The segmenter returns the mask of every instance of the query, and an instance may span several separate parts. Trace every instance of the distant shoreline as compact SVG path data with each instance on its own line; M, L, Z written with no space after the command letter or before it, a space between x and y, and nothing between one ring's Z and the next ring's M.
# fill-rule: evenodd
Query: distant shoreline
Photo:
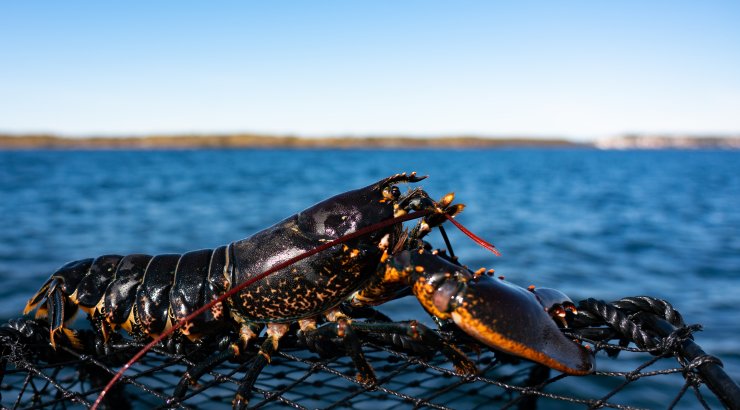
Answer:
M75 138L50 135L0 135L0 148L13 149L162 149L235 148L337 148L341 149L368 148L474 148L507 147L592 147L591 143L579 143L561 139L495 138L469 137L449 137L427 138L405 137L335 137L313 138L290 136L278 136L247 134L231 134L227 135L179 135L120 137L85 137Z
M629 135L602 139L592 142L577 142L565 139L525 138L493 138L466 136L426 137L426 138L402 136L370 137L331 137L315 138L251 134L230 134L196 135L191 134L113 137L69 137L33 134L21 135L0 134L0 149L9 150L44 149L202 149L253 149L266 148L315 149L335 148L340 149L407 148L435 148L458 149L493 148L549 148L626 149L740 149L740 136L676 136L654 135Z

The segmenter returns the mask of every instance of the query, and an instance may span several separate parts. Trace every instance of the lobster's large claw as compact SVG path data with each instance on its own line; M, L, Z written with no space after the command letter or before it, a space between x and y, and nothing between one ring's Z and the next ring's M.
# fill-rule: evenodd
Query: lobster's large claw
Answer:
M401 253L394 258L393 264L412 273L412 290L426 310L433 315L443 319L451 318L462 330L487 346L537 362L564 373L576 375L588 374L594 370L594 357L589 350L565 336L557 326L533 292L493 277L475 274L468 269L427 251Z
M594 359L590 351L566 337L561 331L533 294L527 290L496 278L481 276L475 281L469 282L462 294L463 302L451 312L452 319L464 331L486 345L542 364L559 371L570 374L588 374L594 370Z

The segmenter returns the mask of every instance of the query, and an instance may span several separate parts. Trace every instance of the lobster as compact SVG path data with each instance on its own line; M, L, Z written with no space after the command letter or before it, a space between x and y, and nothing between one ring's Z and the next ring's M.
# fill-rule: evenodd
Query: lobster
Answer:
M75 348L83 348L76 331L66 327L78 309L87 312L103 346L120 327L137 339L149 339L175 331L178 340L195 342L209 335L235 330L237 340L185 372L173 396L182 398L189 384L218 364L235 357L266 327L266 336L250 370L245 375L233 401L235 409L245 407L256 378L278 348L279 341L296 322L308 346L314 349L328 337L341 339L358 372L357 379L374 384L376 375L362 354L357 332L396 333L426 342L447 355L459 373L474 374L477 368L459 348L415 321L404 323L381 323L352 320L339 309L345 302L355 307L372 306L406 294L409 288L429 313L440 320L450 319L474 338L487 345L523 357L570 374L586 374L593 370L593 357L587 349L564 336L550 316L561 317L575 306L561 292L545 289L530 291L472 272L452 259L431 251L422 238L434 228L459 213L465 206L453 203L452 193L435 202L423 189L415 188L403 195L396 184L418 182L425 178L406 173L393 175L368 186L331 197L245 239L213 249L198 250L179 255L108 255L71 262L58 269L28 301L24 314L37 309L36 317L47 317L52 347L63 341ZM384 221L403 216L413 211L424 211L424 215L409 233L400 222L382 225ZM370 232L312 254L317 248L375 226ZM268 276L260 274L293 260L297 260ZM324 317L329 323L319 324Z

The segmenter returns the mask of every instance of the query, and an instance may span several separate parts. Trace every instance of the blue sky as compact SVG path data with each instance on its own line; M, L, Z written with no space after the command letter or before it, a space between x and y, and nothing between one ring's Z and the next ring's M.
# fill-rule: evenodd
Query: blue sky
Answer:
M290 133L309 136L406 134L427 136L457 134L590 138L633 132L689 133L739 133L740 121L740 2L691 1L621 2L574 1L460 2L405 1L129 2L32 2L0 2L0 132L52 132L66 135L231 132Z

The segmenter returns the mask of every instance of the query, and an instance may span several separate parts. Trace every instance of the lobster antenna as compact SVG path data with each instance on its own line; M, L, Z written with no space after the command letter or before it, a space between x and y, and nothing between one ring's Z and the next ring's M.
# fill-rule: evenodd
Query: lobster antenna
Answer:
M478 244L493 253L497 256L501 256L501 254L496 247L492 244L479 237L470 231L448 214L445 214L445 217L455 225L459 229L465 234ZM447 239L445 235L445 242Z
M443 238L450 257L454 259L455 257L451 244L445 230L442 225L438 226L438 227Z
M92 405L91 410L96 410L107 393L129 368L160 342L185 324L211 308L217 303L234 295L246 287L261 279L304 259L336 245L381 229L391 225L422 217L430 214L432 210L422 210L382 221L371 225L323 244L313 249L298 255L272 267L229 290L218 298L211 301L176 323L142 348L113 376Z

